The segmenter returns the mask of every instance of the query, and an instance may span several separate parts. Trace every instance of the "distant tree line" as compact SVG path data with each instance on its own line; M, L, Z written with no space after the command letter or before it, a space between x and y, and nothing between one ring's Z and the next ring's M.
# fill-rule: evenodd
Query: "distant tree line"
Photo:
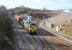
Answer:
M15 7L17 8L10 9L8 10L15 14L19 14L17 15L22 14L27 14L35 12L45 12L43 11L47 12L51 11L44 8L43 10L38 9L34 9L26 7Z

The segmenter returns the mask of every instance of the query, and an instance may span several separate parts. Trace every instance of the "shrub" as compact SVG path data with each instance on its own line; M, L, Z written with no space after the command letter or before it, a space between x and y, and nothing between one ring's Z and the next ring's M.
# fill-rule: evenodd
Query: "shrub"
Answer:
M0 32L3 33L7 33L11 31L11 27L10 22L6 14L5 13L0 11Z

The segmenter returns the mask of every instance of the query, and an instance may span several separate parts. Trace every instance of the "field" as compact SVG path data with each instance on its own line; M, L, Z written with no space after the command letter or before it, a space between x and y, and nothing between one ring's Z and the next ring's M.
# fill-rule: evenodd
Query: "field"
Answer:
M59 32L62 33L65 37L70 38L72 37L72 22L68 23L65 24L65 25L61 27L62 31Z

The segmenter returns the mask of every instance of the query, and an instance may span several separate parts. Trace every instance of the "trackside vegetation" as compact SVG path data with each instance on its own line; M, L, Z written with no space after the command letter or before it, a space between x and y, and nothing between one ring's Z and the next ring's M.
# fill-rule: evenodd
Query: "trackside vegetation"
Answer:
M0 9L0 47L1 45L0 49L3 50L11 50L11 47L9 43L12 43L9 41L12 41L12 36L11 31L12 33L11 21L9 20L7 11L1 11Z
M0 32L3 33L7 33L11 31L11 27L10 22L6 14L4 13L6 12L0 11Z

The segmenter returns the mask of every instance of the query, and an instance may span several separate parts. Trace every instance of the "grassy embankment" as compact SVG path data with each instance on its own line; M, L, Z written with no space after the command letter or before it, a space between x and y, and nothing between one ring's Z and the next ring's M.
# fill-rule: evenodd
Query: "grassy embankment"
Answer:
M59 32L61 33L65 36L64 37L68 38L72 40L72 20L71 22L67 22L64 26L63 25L61 29L63 30Z

